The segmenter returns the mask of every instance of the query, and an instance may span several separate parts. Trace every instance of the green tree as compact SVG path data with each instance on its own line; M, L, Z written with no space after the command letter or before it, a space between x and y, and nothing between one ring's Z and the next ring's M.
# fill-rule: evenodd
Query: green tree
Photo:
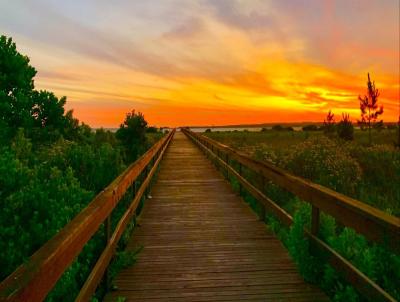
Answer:
M335 130L335 121L334 114L333 114L330 109L325 120L324 121L323 126L323 130L324 134L328 136L332 136L334 134Z
M34 106L32 109L32 114L35 120L35 126L40 127L51 127L57 129L61 129L65 126L64 115L64 106L66 102L66 96L59 99L51 92L45 91L34 91L33 94Z
M133 111L127 114L123 124L122 123L116 133L116 137L121 141L126 150L126 154L128 159L132 161L137 159L138 156L144 151L146 140L146 136L145 136L147 124L143 114L139 112L137 114L134 109Z
M364 97L359 96L361 114L361 118L358 122L362 129L368 128L369 134L369 145L372 141L371 133L371 129L377 121L378 117L383 113L383 105L378 106L378 98L380 94L379 90L375 86L375 82L370 81L370 76L368 72L367 91L367 95L363 96ZM383 123L382 120L377 123Z
M31 66L29 64L29 58L21 54L17 51L15 43L12 42L12 39L4 36L0 36L0 119L3 124L4 130L11 131L20 127L32 126L31 109L32 111L31 93L34 87L34 83L33 79L36 74L36 70Z
M47 91L38 91L34 89L34 76L37 74L35 68L29 65L29 58L21 54L17 51L16 46L12 39L2 35L0 38L0 125L3 131L7 133L6 137L11 138L14 136L18 128L24 128L26 135L35 139L34 141L38 142L57 139L65 132L71 132L68 127L72 127L76 126L72 117L72 112L65 113L64 106L66 102L66 97L58 98L52 93Z

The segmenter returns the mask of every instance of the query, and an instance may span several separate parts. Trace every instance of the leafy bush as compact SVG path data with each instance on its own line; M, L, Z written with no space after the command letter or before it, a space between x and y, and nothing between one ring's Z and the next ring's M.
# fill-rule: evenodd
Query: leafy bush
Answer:
M272 128L272 130L277 131L294 131L293 127L287 126L289 127L287 127L280 125L274 125Z
M151 126L146 129L146 133L158 133L159 131L160 130L156 127Z
M318 131L319 129L317 125L313 125L313 124L311 125L307 125L302 127L302 131Z
M353 140L354 138L354 127L350 119L348 114L343 114L342 116L342 120L337 124L336 129L337 133L339 138L349 141Z
M291 150L276 163L281 166L289 170L295 174L306 178L318 183L329 187L335 190L346 194L355 195L357 186L361 179L361 169L357 161L353 159L347 151L328 138L321 136L319 137L311 138L300 144Z
M93 197L92 193L81 188L78 181L74 178L72 169L68 168L64 172L54 167L49 169L46 165L41 165L31 168L17 159L11 150L3 150L0 157L0 170L7 171L0 180L1 186L1 200L0 227L1 231L0 250L0 262L2 266L0 278L2 279L10 273L29 256L58 231L86 205L89 200Z
M310 251L309 241L305 238L304 233L304 228L310 224L311 218L310 213L310 209L309 205L303 205L296 213L293 218L293 224L289 231L286 243L286 245L289 251L297 265L302 276L309 282L316 283L318 279L321 274L321 266L316 258L310 254L309 249Z
M363 172L363 179L362 184L360 187L360 199L364 201L379 207L389 213L399 216L400 214L400 186L398 185L400 182L400 152L391 146L385 145L376 145L361 148L351 144L349 147L352 157L356 159L360 166Z

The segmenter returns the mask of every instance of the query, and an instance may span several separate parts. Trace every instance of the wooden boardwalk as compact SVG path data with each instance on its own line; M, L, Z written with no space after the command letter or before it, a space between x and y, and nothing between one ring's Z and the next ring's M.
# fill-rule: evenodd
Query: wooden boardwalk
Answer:
M106 296L105 301L117 301L119 297L125 297L127 301L324 301L328 300L321 290L304 282L299 275L293 262L283 246L257 217L243 200L233 192L230 186L212 164L190 140L182 132L177 132L161 164L160 170L151 194L152 198L147 200L140 222L141 226L136 228L127 249L136 250L140 245L144 247L135 265L119 273L115 280L118 290L111 292Z

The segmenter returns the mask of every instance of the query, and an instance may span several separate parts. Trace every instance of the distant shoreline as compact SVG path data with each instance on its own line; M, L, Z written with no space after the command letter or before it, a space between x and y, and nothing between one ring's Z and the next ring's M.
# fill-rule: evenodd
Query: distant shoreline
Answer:
M194 128L254 128L271 127L277 125L290 126L294 126L315 125L321 125L324 123L318 122L289 122L275 122L277 123L272 123L252 124L246 124L226 125L212 125L198 126L200 125L192 126L187 126L185 127Z
M324 122L277 122L276 123L272 123L250 124L243 124L221 125L183 125L175 128L181 128L186 127L194 129L205 128L219 129L230 128L255 128L272 127L276 125L280 125L288 127L292 126L293 127L302 127L307 125L311 125L322 126ZM96 127L92 129L100 129L102 128L109 131L114 132L118 130L118 127ZM397 124L397 121L389 121L384 123L385 125L392 124ZM171 129L176 127L163 126L155 128L160 128ZM357 126L357 123L353 123L353 125Z
M271 123L253 124L249 124L227 125L209 125L201 126L197 125L193 126L181 126L183 127L187 127L196 129L197 128L250 128L254 128L271 127L276 125L289 126L300 127L308 125L312 125L321 126L323 125L323 122L275 122L277 123ZM387 121L389 122L384 122L385 125L390 124L397 124L397 122L395 121ZM357 125L357 123L353 121L353 125Z

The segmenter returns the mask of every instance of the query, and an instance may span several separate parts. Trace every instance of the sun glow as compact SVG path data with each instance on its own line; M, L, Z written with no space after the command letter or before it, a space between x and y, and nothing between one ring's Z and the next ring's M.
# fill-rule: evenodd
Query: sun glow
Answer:
M75 116L94 127L117 127L126 113L135 109L143 112L150 123L159 126L199 125L277 122L322 121L329 109L338 115L346 111L354 121L359 117L357 96L366 92L366 76L369 71L381 92L380 101L385 106L384 121L398 120L399 80L399 52L398 3L372 3L362 11L348 3L336 4L336 15L332 11L332 6L322 1L309 1L307 7L295 3L260 1L188 1L183 3L132 3L128 1L112 9L106 1L88 5L78 14L72 14L74 2L53 6L45 1L40 5L10 3L0 5L0 10L14 15L13 20L5 18L0 20L0 27L7 34L13 37L21 51L29 56L38 73L35 83L39 89L47 89L68 97L67 107L74 109ZM28 17L35 19L29 31L14 20L24 20ZM56 21L53 27L47 27L46 18ZM372 45L370 36L377 37ZM103 19L102 12L108 12Z

